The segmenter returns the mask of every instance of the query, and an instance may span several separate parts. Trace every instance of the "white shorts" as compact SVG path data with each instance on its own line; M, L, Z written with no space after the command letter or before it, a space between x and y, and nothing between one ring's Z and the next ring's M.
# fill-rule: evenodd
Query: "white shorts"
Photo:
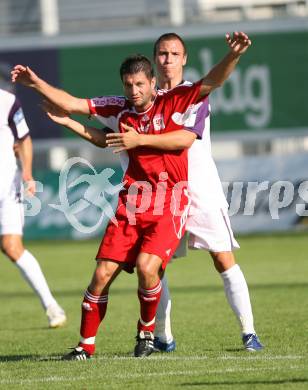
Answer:
M0 200L0 235L14 234L19 235L23 235L24 215L24 207L21 194L22 188L21 182L18 175L16 175L14 183L15 184L9 194Z
M189 232L189 241L188 245L190 249L204 249L211 252L217 252L232 251L240 247L237 241L235 240L227 210L223 209L216 209L214 210L203 211L194 215L189 216L187 220L186 231Z

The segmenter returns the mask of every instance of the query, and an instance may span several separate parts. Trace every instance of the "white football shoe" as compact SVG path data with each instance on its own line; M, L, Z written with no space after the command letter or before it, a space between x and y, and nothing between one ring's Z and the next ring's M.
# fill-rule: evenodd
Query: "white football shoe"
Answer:
M64 310L56 303L51 305L47 306L46 314L48 318L49 326L51 328L56 328L61 327L66 324L67 319Z

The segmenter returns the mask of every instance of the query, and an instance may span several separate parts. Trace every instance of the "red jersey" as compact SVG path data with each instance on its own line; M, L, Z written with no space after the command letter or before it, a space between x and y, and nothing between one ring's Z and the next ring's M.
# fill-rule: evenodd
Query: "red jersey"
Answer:
M88 99L88 102L91 114L94 115L106 126L117 132L122 132L121 123L128 124L141 134L159 134L182 129L186 126L190 128L194 127L192 122L196 116L191 114L197 111L200 104L197 104L201 83L199 82L191 85L181 85L169 91L158 91L155 99L152 104L146 111L141 113L136 111L134 107L125 97L117 96L105 96ZM153 193L156 191L160 173L167 172L168 176L167 183L167 188L172 189L175 184L182 181L187 181L188 177L187 158L187 149L174 151L167 151L146 147L138 147L121 154L122 162L124 173L125 188L129 188L130 185L137 181L146 181L151 184ZM203 134L196 134L201 138ZM124 164L122 160L126 160Z

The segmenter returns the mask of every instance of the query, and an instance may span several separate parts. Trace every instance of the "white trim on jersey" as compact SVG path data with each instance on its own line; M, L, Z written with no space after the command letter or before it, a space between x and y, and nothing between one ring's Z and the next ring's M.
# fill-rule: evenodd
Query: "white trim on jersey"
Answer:
M23 138L28 134L29 134L29 129L26 122L23 111L21 107L19 107L19 108L15 113L12 118L16 127L17 135L17 139L19 140Z

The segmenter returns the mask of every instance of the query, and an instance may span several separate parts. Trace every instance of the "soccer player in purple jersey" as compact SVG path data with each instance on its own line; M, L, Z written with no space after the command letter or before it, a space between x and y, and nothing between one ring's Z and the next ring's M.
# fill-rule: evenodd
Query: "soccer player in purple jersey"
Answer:
M244 348L249 351L257 351L263 348L255 331L253 316L247 283L241 270L234 257L233 250L240 247L234 238L228 214L228 207L214 160L211 153L210 126L210 111L206 100L199 109L196 126L204 129L202 139L196 139L188 152L188 187L192 202L185 230L189 233L189 247L195 249L203 249L209 252L213 260L215 268L222 278L227 299L239 323ZM191 84L183 79L183 70L187 60L187 52L185 44L181 37L174 33L167 33L159 37L154 45L154 60L156 65L158 88L168 90L182 84ZM155 346L157 350L168 352L175 350L176 345L172 334L170 314L171 310L171 300L166 275L162 280L162 292L156 317L155 340ZM131 132L120 135L110 135L109 145L119 148L131 148L134 144L136 135ZM234 43L234 37L227 36L227 43L231 48Z

